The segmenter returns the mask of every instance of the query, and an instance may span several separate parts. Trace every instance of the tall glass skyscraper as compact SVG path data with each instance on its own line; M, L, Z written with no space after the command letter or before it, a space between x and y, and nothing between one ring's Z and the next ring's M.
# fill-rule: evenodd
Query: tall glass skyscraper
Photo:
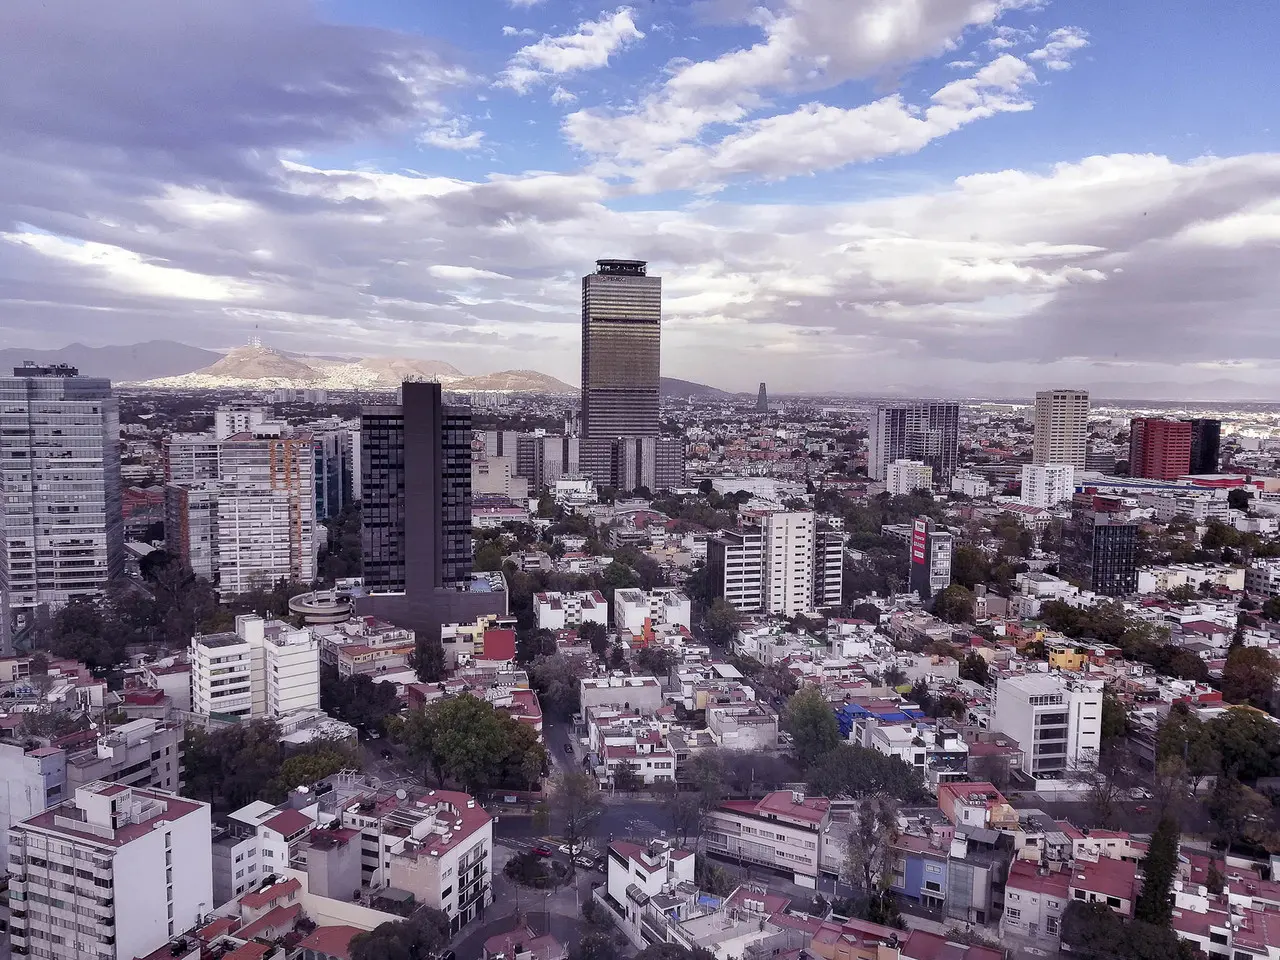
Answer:
M0 614L0 640L7 649L11 614L46 604L56 608L75 597L101 594L109 580L123 573L123 522L121 518L118 408L108 379L80 377L75 367L26 365L14 369L13 377L0 377Z
M659 428L661 278L647 276L646 261L598 260L596 272L582 278L582 435L591 439L658 436Z

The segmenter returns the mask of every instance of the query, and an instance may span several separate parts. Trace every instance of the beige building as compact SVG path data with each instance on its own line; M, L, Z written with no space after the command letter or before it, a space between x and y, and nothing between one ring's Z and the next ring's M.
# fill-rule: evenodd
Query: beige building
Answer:
M1088 437L1089 395L1086 390L1057 389L1037 392L1034 409L1033 464L1068 464L1080 471L1086 468L1086 445Z

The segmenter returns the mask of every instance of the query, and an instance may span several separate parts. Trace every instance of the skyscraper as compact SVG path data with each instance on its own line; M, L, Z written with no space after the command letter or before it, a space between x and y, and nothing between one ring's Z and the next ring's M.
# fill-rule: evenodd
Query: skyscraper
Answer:
M123 522L121 517L118 408L108 379L80 377L76 368L63 365L39 366L29 363L14 369L13 377L0 377L0 645L8 653L12 614L32 612L39 605L61 606L74 597L99 595L111 579L123 574Z
M630 489L638 487L661 489L683 482L683 446L659 437L661 278L648 276L645 260L598 260L596 273L582 277L582 408L579 465L582 472L599 483Z
M582 436L591 439L656 436L659 432L661 278L647 276L647 262L628 260L598 260L596 273L582 277Z
M359 609L399 625L438 637L441 623L474 621L482 613L507 613L506 591L499 575L473 577L471 547L471 409L443 405L439 383L405 382L400 406L368 407L362 411L362 551L366 596Z
M758 390L756 409L757 413L769 413L769 406L766 386L766 382L760 382Z
M1195 418L1189 421L1192 428L1191 451L1189 473L1194 475L1218 473L1220 467L1220 449L1221 421L1216 419Z
M1130 425L1129 476L1163 480L1170 480L1190 473L1193 429L1191 422L1159 418L1133 418Z
M1086 494L1078 494L1074 497L1071 517L1064 525L1060 567L1063 576L1076 582L1084 589L1108 596L1122 596L1137 592L1137 574L1136 551L1138 525L1126 519L1120 500Z
M868 474L873 480L887 480L889 465L898 460L917 460L932 468L934 485L947 490L957 465L959 422L959 403L944 401L916 401L904 404L878 404L871 413L868 446Z
M1086 445L1088 437L1089 395L1086 390L1057 389L1037 392L1034 410L1033 464L1068 464L1081 471L1086 468Z

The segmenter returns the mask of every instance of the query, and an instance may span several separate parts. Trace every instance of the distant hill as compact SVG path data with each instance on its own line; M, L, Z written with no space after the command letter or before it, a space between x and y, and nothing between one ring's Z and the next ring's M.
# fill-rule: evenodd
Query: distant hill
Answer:
M122 346L90 347L77 343L54 350L11 348L0 350L0 372L6 375L15 367L28 360L42 364L67 364L77 367L82 375L108 377L117 382L143 380L180 375L209 366L223 358L220 353L166 340L152 341Z
M675 378L661 377L660 390L661 396L671 398L691 397L714 398L730 398L733 394L707 385Z

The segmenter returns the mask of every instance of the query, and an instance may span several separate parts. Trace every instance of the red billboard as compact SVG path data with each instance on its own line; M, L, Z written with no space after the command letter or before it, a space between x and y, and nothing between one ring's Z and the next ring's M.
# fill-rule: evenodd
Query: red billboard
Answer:
M912 563L926 564L927 556L927 544L929 524L927 518L917 518L913 524L911 547Z

